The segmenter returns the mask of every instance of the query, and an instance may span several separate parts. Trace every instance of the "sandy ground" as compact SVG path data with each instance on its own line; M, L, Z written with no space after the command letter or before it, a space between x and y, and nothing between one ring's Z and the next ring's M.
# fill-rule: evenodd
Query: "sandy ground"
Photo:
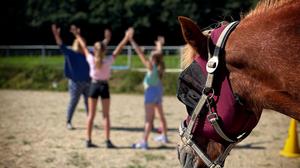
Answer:
M65 125L66 107L69 97L67 92L49 92L0 90L0 168L49 168L62 167L73 168L77 167L82 168L88 167L107 168L141 168L180 167L177 158L176 149L176 145L179 140L177 132L177 127L186 114L185 114L183 105L177 101L176 97L164 97L164 107L169 129L169 138L171 143L164 145L158 143L151 140L157 133L152 133L150 139L150 150L147 151L130 149L131 144L140 140L143 132L144 112L142 95L124 95L122 94L112 95L111 117L112 123L112 141L120 148L116 149L106 149L103 142L103 132L101 124L101 113L97 113L93 135L93 140L100 148L89 149L85 148L85 122L86 116L84 109L82 99L74 115L73 122L76 129L71 131L67 130ZM300 158L295 159L280 157L279 152L283 147L287 137L290 120L288 117L272 111L264 111L261 119L258 125L249 136L235 148L233 150L227 159L225 166L227 168L254 168L258 167L269 168L300 168ZM159 125L156 118L155 125ZM298 125L298 136L299 134L299 123Z

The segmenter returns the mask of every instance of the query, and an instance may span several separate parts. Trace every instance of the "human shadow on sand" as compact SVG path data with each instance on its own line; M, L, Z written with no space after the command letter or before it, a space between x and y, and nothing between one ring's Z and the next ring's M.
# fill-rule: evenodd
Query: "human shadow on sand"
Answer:
M86 148L89 149L99 149L103 148L101 149L116 150L128 149L137 150L141 150L141 151L145 149L136 149L131 146L133 145L129 146L117 146L114 148L106 148L106 146L101 144L102 145L96 145L92 147ZM152 147L148 147L147 151L148 150L174 150L177 148L174 146L170 146L160 145L162 146Z
M262 150L266 148L264 146L260 146L258 145L268 143L271 141L263 141L259 142L249 143L241 145L237 145L233 148L236 149L251 149Z
M126 127L114 126L116 127L111 127L111 130L121 131L136 132L143 132L144 130L144 128L142 127ZM178 129L176 128L168 128L168 132L178 132ZM84 130L87 128L83 127L75 127L71 130ZM103 128L103 127L98 125L94 125L93 129L95 129L102 130ZM155 128L151 131L154 132L158 132L158 130L159 129Z
M174 150L177 148L173 146L169 146L161 145L162 146L154 147L148 147L147 151L148 150ZM118 147L113 149L128 149L137 150L141 150L141 151L144 149L136 149L131 146L116 146Z
M144 128L142 127L111 127L111 130L123 131L136 132L143 132L144 130ZM168 128L168 132L176 132L179 130L176 128ZM153 131L151 132L157 132L157 128L155 128L151 130Z

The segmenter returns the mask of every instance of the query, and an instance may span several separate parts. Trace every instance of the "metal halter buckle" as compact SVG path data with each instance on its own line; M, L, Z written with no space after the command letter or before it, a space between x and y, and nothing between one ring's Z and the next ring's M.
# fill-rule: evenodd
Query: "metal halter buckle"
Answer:
M217 120L218 120L218 116L217 113L211 113L207 115L207 119L211 122Z
M207 95L208 97L208 99L212 99L213 98L215 93L214 89L209 87L205 87L204 89L203 87L202 93L203 95Z
M179 131L178 129L180 137L184 137L183 136L186 130L186 128L184 124L184 122L181 122L179 126Z
M212 73L217 69L219 62L219 60L217 56L214 56L210 59L209 59L206 65L206 70L208 73Z
M222 166L218 164L213 164L215 165L210 166L210 168L222 168Z

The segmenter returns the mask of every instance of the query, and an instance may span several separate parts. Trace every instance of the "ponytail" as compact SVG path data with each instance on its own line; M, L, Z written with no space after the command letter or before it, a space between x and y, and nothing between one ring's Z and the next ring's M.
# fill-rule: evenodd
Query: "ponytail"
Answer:
M95 65L97 69L100 69L102 66L103 60L105 56L105 46L106 45L102 44L102 42L96 42L94 46L95 52L94 50L95 61Z
M163 56L161 52L156 52L155 54L154 52L152 56L155 62L155 63L157 66L159 77L161 79L162 79L165 69L165 64L163 60Z

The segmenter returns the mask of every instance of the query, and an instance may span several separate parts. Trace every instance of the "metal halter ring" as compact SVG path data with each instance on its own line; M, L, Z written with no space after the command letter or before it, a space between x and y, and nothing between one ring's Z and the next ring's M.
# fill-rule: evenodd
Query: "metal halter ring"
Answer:
M205 87L204 89L203 87L202 94L209 96L208 97L208 99L212 99L214 95L214 89L212 88Z

